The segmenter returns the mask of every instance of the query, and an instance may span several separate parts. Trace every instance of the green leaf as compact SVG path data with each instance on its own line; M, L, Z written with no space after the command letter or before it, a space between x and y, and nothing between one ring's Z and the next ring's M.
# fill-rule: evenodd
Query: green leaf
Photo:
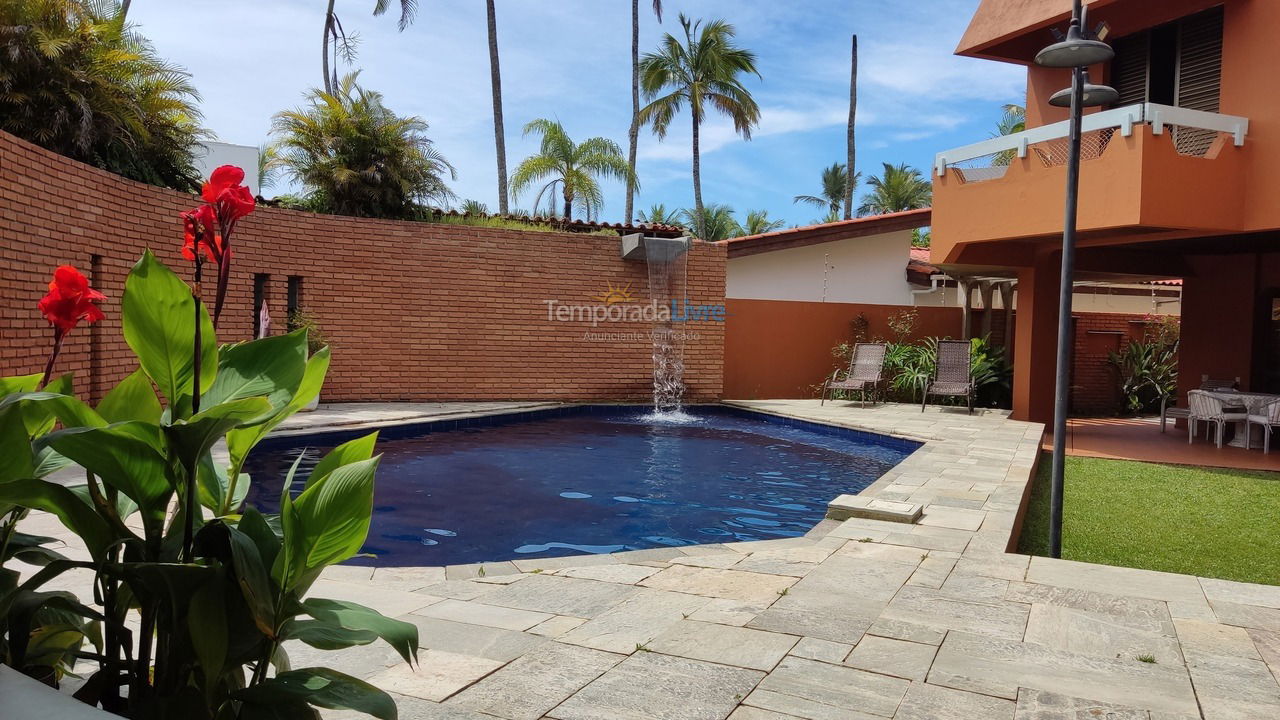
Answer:
M298 640L318 649L335 650L356 646L366 645L378 639L378 635L371 631L350 629L324 621L316 620L293 620L288 623L282 634L282 638Z
M277 629L273 602L275 598L268 572L253 538L219 519L207 523L200 531L196 539L196 551L204 557L215 557L232 568L234 580L259 631L268 638L275 637Z
M122 321L125 340L138 358L141 367L168 400L170 409L185 406L191 396L194 373L194 346L197 311L201 329L201 388L211 387L216 379L218 349L212 324L202 302L198 310L189 286L163 264L148 250L133 268L126 281L122 304Z
M107 485L114 488L137 504L149 529L154 531L163 522L173 490L168 476L169 462L158 448L157 427L141 421L129 421L98 428L72 428L51 433L43 441L98 477Z
M271 410L270 405L266 398L252 397L232 401L210 407L186 420L180 420L163 428L172 449L184 467L190 467L192 463L208 453L214 444L232 429L253 421Z
M387 617L370 608L352 602L319 598L309 598L303 601L303 608L311 617L328 625L354 630L373 632L395 648L404 659L411 664L415 661L419 643L418 627L413 624Z
M265 421L229 432L227 438L231 472L239 472L250 451L272 430L285 420L307 405L319 394L330 363L330 354L327 347L318 351L308 359L304 374L296 392L288 404Z
M106 520L99 516L94 509L69 488L49 481L33 479L21 479L0 484L0 502L7 502L49 512L57 516L64 526L77 534L84 542L95 561L103 561L105 549L113 544L116 538Z
M42 373L32 374L33 375L20 376L0 377L0 397L16 393L26 393L33 392L39 387L39 383L42 378Z
M268 337L252 341L225 346L220 350L218 376L201 401L211 405L247 397L266 396L273 408L282 408L293 398L305 373L307 362L307 343L304 329L287 334Z
M35 477L35 463L21 408L15 405L0 410L0 482L15 479Z
M373 506L374 477L381 456L339 467L308 486L292 503L297 515L298 529L302 534L300 545L305 548L305 554L301 560L301 570L308 571L344 561L357 554L367 537ZM286 524L286 543L289 528Z
M194 651L200 662L200 668L204 676L206 686L213 686L223 670L226 661L228 641L228 626L224 593L224 571L220 569L191 598L187 619L188 629Z
M236 697L248 704L259 706L269 706L278 703L287 704L291 701L304 701L313 706L330 709L351 709L385 720L397 720L397 710L394 702L388 694L364 681L327 668L311 667L284 672L259 684L236 693Z
M254 508L246 508L235 528L252 540L257 549L264 568L270 568L274 563L281 546L279 537L274 532L264 516Z
M132 373L119 383L102 399L97 408L98 414L109 423L113 423L134 420L158 425L163 410L150 381L145 373L140 369Z
M61 422L64 427L85 427L104 426L108 424L94 410L73 396L48 391L12 394L0 399L0 410L19 405L23 407L28 433L33 438L47 433L52 427L54 419ZM30 405L39 405L38 412L31 411ZM40 426L34 428L33 421Z
M45 545L62 542L55 538L32 535L15 531L10 537L7 554L11 557L32 565L41 566L46 566L53 562L68 559ZM0 564L9 559L8 557L0 557Z
M372 457L378 433L374 432L369 435L352 440L336 447L317 463L308 478L307 487L327 476L338 467L369 459Z

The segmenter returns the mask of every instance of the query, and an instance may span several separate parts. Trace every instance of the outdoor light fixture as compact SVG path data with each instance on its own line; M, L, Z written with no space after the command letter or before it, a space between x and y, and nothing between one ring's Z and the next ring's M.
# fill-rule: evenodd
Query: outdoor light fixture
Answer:
M1084 77L1082 100L1082 107L1094 107L1110 105L1116 103L1119 99L1119 93L1110 86L1098 85L1088 82L1088 75L1086 70ZM1055 107L1069 108L1071 104L1072 88L1066 88L1053 94L1049 99L1048 104Z
M1118 94L1112 87L1089 84L1085 67L1109 61L1115 56L1112 48L1100 40L1086 37L1081 31L1086 18L1081 0L1073 0L1072 19L1066 36L1038 53L1034 61L1040 66L1072 69L1072 84L1070 88L1054 94L1049 102L1052 106L1069 108L1069 144L1067 165L1065 215L1062 248L1059 314L1058 320L1050 510L1050 557L1061 558L1065 448L1072 344L1071 324L1083 114L1084 107L1112 104L1118 100ZM1109 33L1109 28L1102 26L1103 33Z

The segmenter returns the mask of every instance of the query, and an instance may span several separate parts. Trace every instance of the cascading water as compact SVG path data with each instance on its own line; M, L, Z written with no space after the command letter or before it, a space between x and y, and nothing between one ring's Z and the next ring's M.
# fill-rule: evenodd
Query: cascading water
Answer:
M648 268L650 302L667 311L659 313L652 330L653 362L653 400L655 413L673 420L682 417L681 408L685 387L683 379L684 367L684 329L675 322L670 311L686 304L687 252L690 244L687 238L644 238L645 256Z

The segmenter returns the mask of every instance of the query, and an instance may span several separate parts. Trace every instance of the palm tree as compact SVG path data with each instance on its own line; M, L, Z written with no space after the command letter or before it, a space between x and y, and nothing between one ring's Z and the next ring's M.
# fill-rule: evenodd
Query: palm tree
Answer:
M499 60L494 0L486 0L488 39L491 76L491 83L497 164L499 213L506 215L508 211L508 183L502 103L501 78Z
M631 37L632 85L631 89L632 105L632 119L629 132L628 164L633 175L636 171L637 161L638 136L640 123L639 60L639 0L632 0L632 30ZM631 224L633 216L635 187L629 183L626 191L625 224ZM662 0L652 0L653 11L660 24L662 21Z
M1003 114L992 137L1009 135L1024 131L1026 127L1026 107L1014 104L1005 104L1003 108ZM1016 156L1016 150L1006 150L998 153L993 157L992 162L993 166L1008 166Z
M489 215L489 210L486 204L477 200L467 199L462 202L459 207L459 211L464 215L479 216L485 216Z
M756 235L774 231L781 228L785 225L785 221L781 220L773 220L769 219L767 210L748 211L745 222L742 226L742 233L745 235Z
M124 22L117 4L78 0L25 0L0 4L0 129L50 150L139 181L186 190L199 188L200 175L192 162L199 141L207 136L199 125L198 95L185 70L158 57L150 43Z
M697 238L708 242L714 242L744 235L743 229L733 216L735 212L728 205L714 203L705 207L700 215L697 211L682 210L683 224L692 228Z
M678 225L682 222L682 218L687 215L687 211L680 209L674 209L670 211L666 209L664 204L658 203L652 205L648 211L641 210L638 215L638 220L643 223L648 223L660 225Z
M659 139L664 138L674 116L688 103L692 125L692 170L695 206L693 218L705 218L701 192L699 129L706 116L707 105L732 119L736 131L749 141L752 127L758 124L760 115L759 107L741 81L740 75L754 74L758 77L754 53L734 45L735 30L732 25L720 20L711 21L704 28L701 21L694 22L681 14L679 19L684 32L684 42L667 33L658 52L646 54L640 63L641 83L648 103L640 112L640 123L651 124ZM663 90L670 90L667 94L659 96Z
M267 167L278 167L307 188L317 206L336 214L372 217L402 218L412 216L419 204L431 201L446 204L453 196L445 183L444 175L456 180L455 171L426 136L429 125L418 117L399 117L383 104L382 94L359 87L356 72L341 78L333 94L314 88L308 95L311 106L275 114L271 133L279 137L272 150L277 156Z
M539 205L544 194L552 191L555 184L560 183L564 204L564 218L571 219L574 199L582 198L589 220L603 204L603 196L597 178L601 176L620 180L639 187L619 146L611 140L601 137L593 137L577 145L571 140L559 122L545 119L534 119L523 128L524 137L534 133L541 136L540 152L522 161L511 178L511 193L517 197L535 183L545 182L534 201L534 208Z
M873 188L870 193L863 197L863 202L858 210L859 216L897 212L928 207L931 202L932 185L919 170L903 163L895 166L884 162L882 176L872 176L867 183Z
M811 205L828 211L828 215L833 214L839 219L843 202L849 190L849 177L844 164L836 163L822 171L821 181L822 189L820 195L795 195L793 202ZM861 174L855 174L852 184L856 186Z
M846 166L852 173L856 167L855 121L856 117L857 97L858 55L858 43L857 34L852 35L851 58L850 105L847 124L847 157ZM843 199L843 214L842 219L851 219L853 210L853 197L854 185L858 177L854 175L854 183L846 183Z
M354 33L350 35L346 33L335 11L335 0L329 0L324 25L322 59L325 93L333 94L338 83L337 61L340 54L348 65L354 61L359 40L358 35ZM417 8L417 0L399 0L401 13L398 25L399 29L402 33L412 21ZM373 14L379 17L389 9L390 0L376 0ZM123 8L127 11L129 1L125 1ZM332 69L330 65L331 58L331 44L332 46Z

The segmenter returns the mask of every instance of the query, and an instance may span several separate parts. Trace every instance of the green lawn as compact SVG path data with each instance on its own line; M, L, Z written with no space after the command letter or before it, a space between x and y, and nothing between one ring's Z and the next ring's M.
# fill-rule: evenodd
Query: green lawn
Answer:
M1259 583L1280 585L1280 473L1168 465L1074 457L1066 459L1062 555L1065 559ZM1050 457L1044 454L1019 542L1019 552L1036 555L1048 555L1048 530Z

